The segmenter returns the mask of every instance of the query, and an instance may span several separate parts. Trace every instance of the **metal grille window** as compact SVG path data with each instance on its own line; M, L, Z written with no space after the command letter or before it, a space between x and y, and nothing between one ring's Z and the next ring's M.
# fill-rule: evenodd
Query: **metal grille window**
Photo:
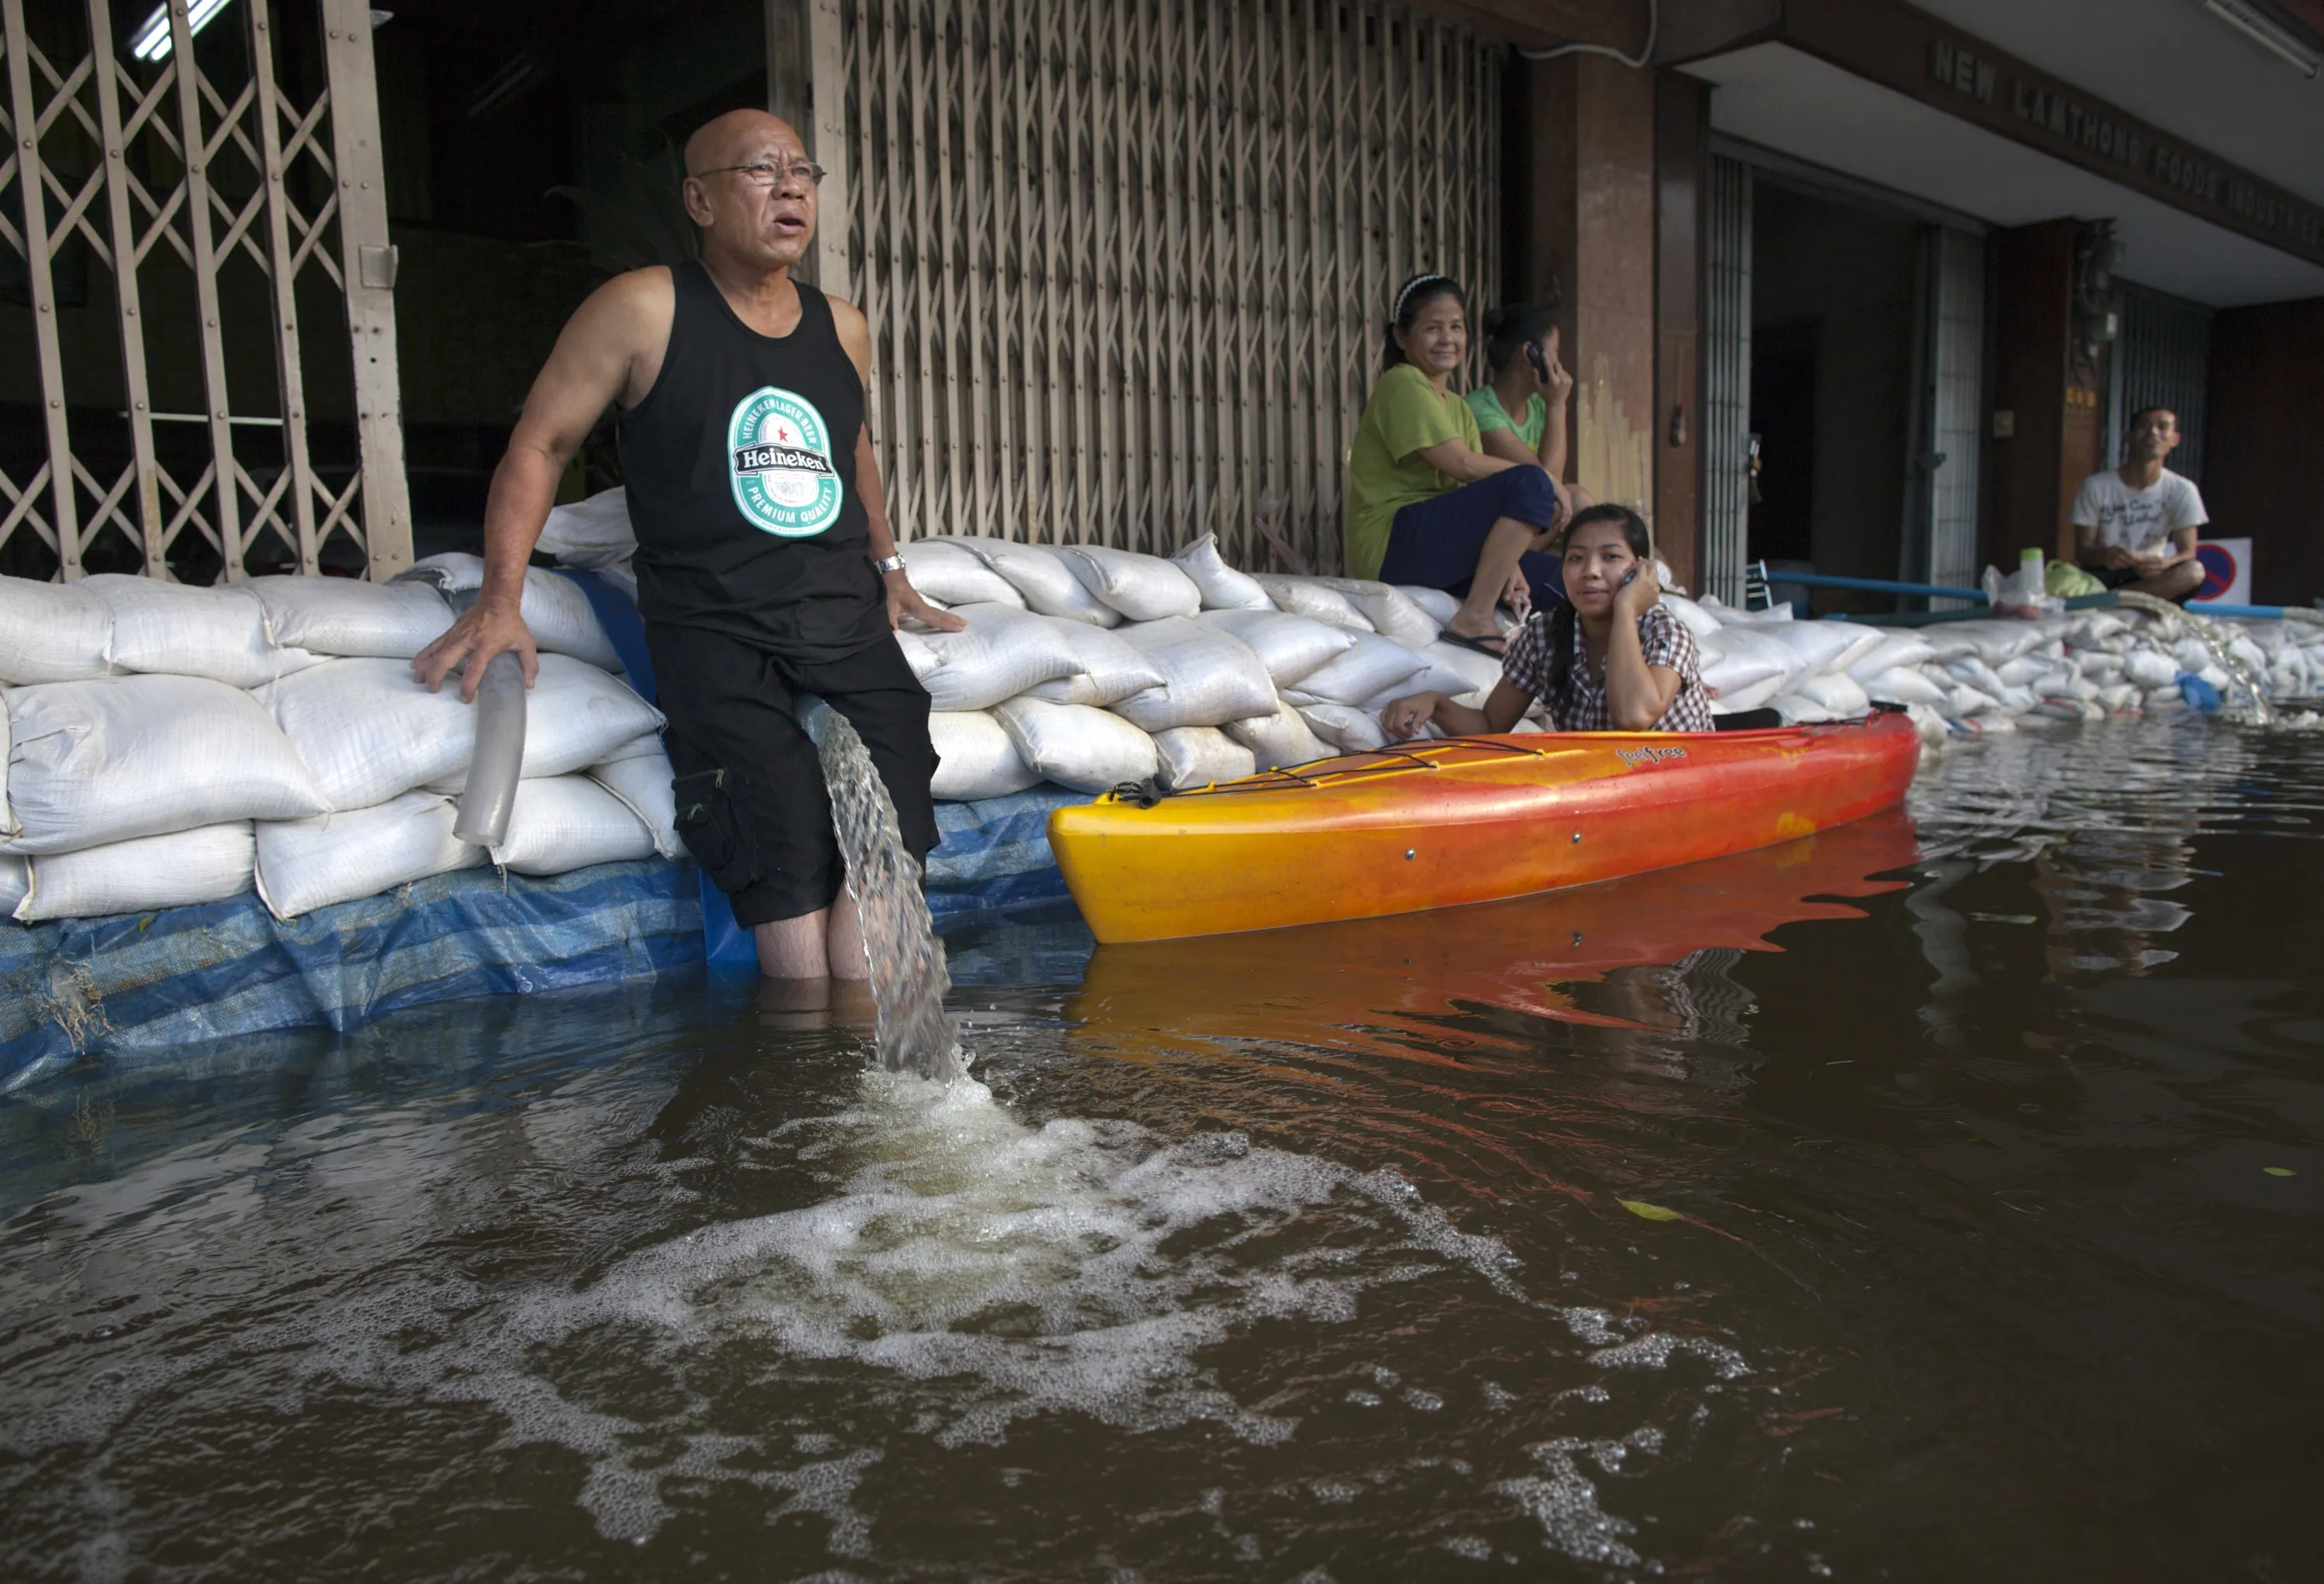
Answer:
M410 563L410 522L402 474L392 283L367 5L327 0L289 14L263 0L161 6L160 27L130 37L110 0L36 5L0 0L0 122L8 142L0 168L0 282L12 274L29 315L35 386L7 405L37 416L0 428L0 567L17 575L76 578L89 570L122 570L206 582L260 570L349 570L383 576ZM329 383L324 410L346 420L342 458L319 462L309 448L310 391ZM323 303L345 328L300 330Z
M1705 521L1702 590L1734 606L1742 604L1751 472L1749 422L1752 305L1752 174L1748 166L1734 159L1714 154L1710 161L1707 237L1706 367L1703 502Z
M2177 418L2181 438L2166 463L2171 469L2200 483L2203 474L2205 427L2212 309L2126 282L2117 283L2123 320L2110 359L2108 428L2106 454L2112 465L2120 465L2129 416L2148 407L2168 407Z
M1242 565L1263 563L1262 520L1316 568L1338 566L1342 460L1379 367L1383 321L1395 282L1423 268L1461 280L1478 315L1497 293L1500 51L1457 27L1367 0L821 0L812 14L818 156L828 167L821 278L864 307L874 336L873 432L899 534L965 533L1166 551L1210 529Z

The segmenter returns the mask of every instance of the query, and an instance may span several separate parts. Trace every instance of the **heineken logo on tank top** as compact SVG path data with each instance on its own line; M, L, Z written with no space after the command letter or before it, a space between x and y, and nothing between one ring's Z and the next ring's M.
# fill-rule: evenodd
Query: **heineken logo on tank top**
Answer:
M837 520L842 505L842 489L834 465L828 428L816 406L793 392L768 386L750 393L734 407L729 424L730 472L733 498L743 517L757 529L782 537L809 537L825 531Z

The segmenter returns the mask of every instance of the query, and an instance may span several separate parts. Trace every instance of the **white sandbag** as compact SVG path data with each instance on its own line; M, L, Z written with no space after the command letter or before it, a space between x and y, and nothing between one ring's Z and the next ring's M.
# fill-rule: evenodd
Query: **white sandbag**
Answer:
M1428 664L1432 675L1448 671L1460 677L1465 686L1456 690L1429 681L1419 685L1457 695L1475 691L1489 693L1503 676L1503 662L1499 658L1441 640L1418 652Z
M675 829L675 803L672 769L657 740L655 751L650 756L619 758L590 766L586 774L623 803L649 830L656 851L664 858L676 860L686 855L687 849Z
M1788 690L1791 696L1811 699L1827 708L1835 718L1854 719L1868 714L1870 706L1866 690L1855 680L1842 672L1796 678Z
M941 662L936 650L927 644L921 631L911 629L898 629L895 634L896 640L916 678L925 686L927 678L939 666Z
M1886 633L1869 649L1851 660L1847 668L1860 683L1900 668L1919 666L1932 658L1934 652L1928 642L1915 632L1906 631Z
M1073 673L1019 691L1048 702L1107 707L1165 682L1163 671L1135 647L1124 641L1116 630L1106 630L1066 619L1033 617L1049 623L1074 655L1079 668Z
M1819 700L1796 693L1784 693L1775 697L1770 705L1776 713L1784 725L1800 725L1826 723L1840 718L1838 713Z
M1094 545L1058 546L1059 557L1092 594L1131 622L1153 622L1175 616L1192 617L1203 607L1199 588L1180 567L1162 557Z
M1950 699L1945 710L1950 718L1963 719L2002 711L2004 707L2000 700L1978 688L1964 684L1957 684L1950 689Z
M1382 636L1371 635L1360 639L1350 651L1285 691L1285 696L1296 705L1332 704L1359 705L1388 690L1397 688L1428 668L1428 662L1409 649Z
M1907 716L1913 722L1925 750L1943 747L1950 741L1951 734L1948 723L1939 710L1928 705L1912 704L1907 706Z
M1387 738L1377 713L1359 707L1331 704L1317 704L1298 706L1298 713L1314 734L1342 752L1352 753L1377 751L1386 745Z
M1370 621L1342 594L1316 579L1271 574L1253 574L1254 578L1280 611L1305 616L1360 634L1374 631Z
M899 548L906 557L908 576L915 589L926 597L949 606L988 603L1026 609L1025 598L1014 585L990 566L966 544L952 539L916 540Z
M29 859L14 855L0 855L0 913L13 917L29 889Z
M1460 609L1462 603L1459 598L1443 590L1416 585L1391 585L1396 587L1442 628L1450 624Z
M1666 591L1661 596L1660 603L1684 624L1699 643L1721 629L1721 622L1699 603L1680 594Z
M294 919L321 907L379 894L430 876L486 863L485 849L459 841L454 833L457 806L441 794L408 792L374 806L293 821L261 822L256 828L256 884L260 897L277 918Z
M546 568L529 567L519 610L539 651L571 656L609 671L622 670L621 660L581 589L569 579ZM464 552L447 552L420 559L395 580L430 583L447 595L482 588L484 564L481 557Z
M1266 607L1206 611L1195 619L1203 624L1230 634L1255 652L1277 689L1294 685L1346 652L1359 641L1359 635L1342 627L1277 610L1270 602Z
M113 674L108 657L113 626L112 607L84 586L0 576L0 684L23 685L82 680Z
M1990 664L1974 655L1948 658L1941 663L1941 668L1960 682L1964 683L1997 700L2007 701L2015 690L2015 686L2003 679Z
M992 711L1024 763L1042 778L1075 790L1095 792L1154 778L1159 764L1152 737L1114 713L1086 706L1056 705L1021 697L1001 704Z
M1297 711L1287 703L1279 703L1274 714L1227 723L1222 729L1231 740L1252 751L1256 770L1303 764L1331 756L1336 750L1318 738Z
M551 507L537 543L537 548L564 565L595 569L628 561L636 552L637 541L627 502L625 487L614 486L572 503Z
M666 761L667 757L659 732L647 732L603 754L599 763L613 762L640 758L650 758Z
M1025 761L996 717L986 712L944 712L930 714L930 737L939 762L932 782L932 794L939 801L971 801L1010 795L1037 784L1040 778Z
M1111 628L1122 622L1122 614L1091 594L1055 548L990 539L964 539L954 541L964 545L1017 589L1033 612Z
M1790 603L1777 604L1762 611L1750 611L1727 605L1712 595L1705 594L1698 603L1724 629L1740 625L1757 626L1792 622L1795 617Z
M276 644L326 657L368 657L411 658L449 627L455 617L442 593L423 582L377 584L339 577L274 576L253 579L244 585L259 598Z
M1443 626L1395 586L1375 581L1342 578L1318 578L1316 585L1342 594L1379 634L1415 650L1437 640Z
M304 817L329 806L309 768L258 700L219 681L194 677L134 676L17 687L4 695L10 732L5 781L5 850L28 853L54 853L244 819Z
M253 872L253 834L250 822L237 821L134 839L30 860L27 889L12 915L26 924L62 918L85 918L225 900L250 889Z
M553 876L600 863L641 860L656 855L652 833L620 798L586 775L562 775L519 781L503 841L491 850L493 862L515 873Z
M1849 663L1877 645L1884 635L1880 629L1861 623L1835 621L1795 622L1766 625L1757 630L1764 636L1787 647L1798 657L1795 673L1809 676L1827 670L1845 670Z
M1181 727L1167 729L1153 735L1157 755L1157 783L1165 791L1237 779L1255 773L1256 760L1253 751L1229 738L1222 730L1213 727Z
M1860 686L1869 700L1906 705L1919 704L1940 708L1949 701L1948 690L1928 677L1917 667L1901 666L1860 680Z
M258 695L309 769L327 807L339 811L369 807L420 785L454 793L463 787L476 731L475 707L462 702L453 677L433 694L412 679L408 664L388 658L337 659L273 685ZM662 726L662 717L624 684L579 658L544 653L536 685L527 695L527 731L521 773L529 777L567 774L604 760L607 754Z
M2086 651L2079 654L2075 663L2080 675L2102 686L2119 680L2125 673L2125 661L2123 657L2104 651Z
M1206 533L1176 552L1171 559L1196 586L1204 610L1274 610L1274 602L1251 576L1227 565L1219 550L1215 535Z
M2012 658L1993 668L1996 673L2005 684L2019 686L2031 686L2052 671L2052 663L2027 654Z
M1722 696L1737 694L1770 677L1779 681L1796 673L1800 664L1799 653L1755 626L1729 626L1720 632L1720 658L1715 663L1703 666L1701 675L1705 685L1717 689Z
M1163 685L1136 693L1111 706L1114 712L1147 733L1178 726L1213 725L1258 714L1272 707L1277 693L1258 654L1226 632L1184 617L1125 626L1120 633L1163 674Z
M1024 610L993 603L962 606L957 612L968 622L964 631L915 634L916 647L932 653L937 662L932 670L918 675L936 710L948 713L982 710L1049 681L1074 675L1082 667L1078 653L1058 622Z
M124 574L103 574L84 578L78 586L104 601L112 614L112 641L107 654L115 670L205 677L242 688L254 687L316 663L317 656L279 647L269 634L265 608L246 585L195 586Z
M1933 624L1919 631L1933 649L1932 658L1940 661L1975 657L1994 667L2043 643L2050 636L2043 622L2020 619L1981 619Z
M1764 707L1783 691L1788 679L1784 674L1775 673L1731 689L1723 689L1712 702L1713 712L1719 714L1735 714Z

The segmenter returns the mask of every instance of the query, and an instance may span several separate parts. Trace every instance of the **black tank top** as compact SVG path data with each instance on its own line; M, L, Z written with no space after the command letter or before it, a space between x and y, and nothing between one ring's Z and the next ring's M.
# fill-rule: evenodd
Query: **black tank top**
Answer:
M620 420L620 447L630 513L639 543L634 562L641 614L649 621L727 633L794 661L825 661L852 654L889 636L881 583L870 565L867 519L853 477L856 442L863 419L863 385L837 337L828 300L812 286L798 283L800 321L787 337L761 336L742 321L698 262L674 267L675 308L667 351L653 389Z

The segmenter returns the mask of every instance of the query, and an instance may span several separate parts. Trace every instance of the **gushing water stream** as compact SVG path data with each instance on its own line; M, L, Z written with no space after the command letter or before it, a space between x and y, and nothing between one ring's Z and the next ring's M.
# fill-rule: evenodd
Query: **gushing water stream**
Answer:
M831 798L835 828L846 869L848 890L859 906L877 1020L877 1045L886 1070L945 1082L966 1075L954 1028L943 1009L950 981L945 954L922 893L918 865L903 845L892 801L860 736L840 713L820 703L807 712L807 724L817 746Z

